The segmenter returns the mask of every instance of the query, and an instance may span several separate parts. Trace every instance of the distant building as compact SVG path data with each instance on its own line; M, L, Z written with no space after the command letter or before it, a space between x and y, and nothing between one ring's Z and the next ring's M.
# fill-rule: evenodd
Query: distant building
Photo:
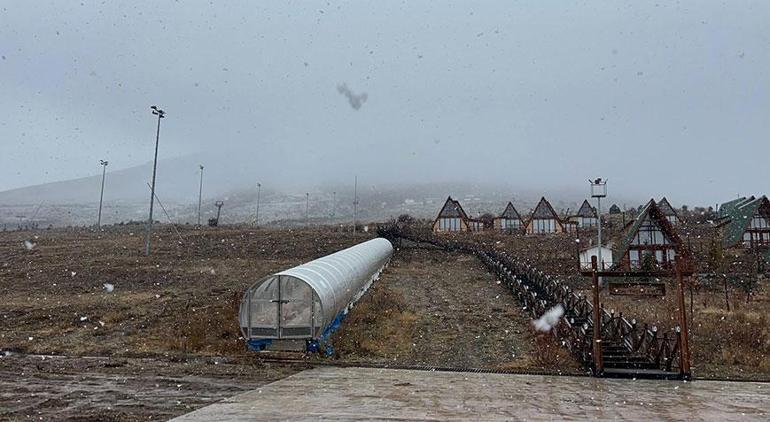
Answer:
M526 227L526 234L562 233L565 231L561 221L558 215L549 202L544 197L543 196L532 213Z
M592 270L592 256L597 256L597 262L600 270L612 268L613 262L613 252L611 248L611 244L602 247L602 258L600 263L598 260L598 256L599 246L592 246L582 249L579 254L580 260L580 265L582 270Z
M658 267L671 268L678 253L682 252L682 242L673 225L654 200L650 200L637 217L635 221L626 228L615 252L613 258L615 266L622 269L638 270L642 268L645 257L649 256Z
M666 197L664 197L656 204L660 210L664 215L669 222L673 225L678 225L681 221L678 215L674 209L668 201Z
M610 207L609 212L609 214L615 215L617 214L621 214L622 212L620 208L615 204L614 204Z
M577 221L575 221L568 219L562 219L561 222L565 233L577 233L578 231L579 225Z
M484 229L484 224L482 220L478 219L468 218L467 221L468 226L470 231L483 231Z
M453 199L449 196L440 211L433 224L432 228L434 232L456 232L467 231L469 230L467 214L465 212L462 208L459 202Z
M579 228L592 228L598 226L598 216L595 209L591 206L587 200L584 200L576 215L570 221L576 221Z
M524 227L524 223L520 215L511 202L508 202L507 206L501 214L494 219L494 228L498 230L507 231L513 231L522 229Z
M724 247L728 248L738 246L760 250L770 249L770 202L766 196L758 198L752 196L748 198L744 197L722 204L719 209L720 223Z

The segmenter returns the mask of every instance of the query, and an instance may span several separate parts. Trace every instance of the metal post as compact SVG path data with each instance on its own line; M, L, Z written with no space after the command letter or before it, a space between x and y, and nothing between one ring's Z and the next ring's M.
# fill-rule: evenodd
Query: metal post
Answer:
M601 204L601 197L597 197L597 204L598 226L598 260L602 271L604 270L604 266L602 258L602 239ZM600 278L599 282L601 285L602 281Z
M331 217L333 221L336 215L336 191L333 192L332 210Z
M160 120L166 116L164 116L165 112L155 106L151 107L153 114L158 116L156 135L155 153L154 154L153 171L151 185L151 196L149 213L145 241L145 255L150 256L150 243L153 220L153 210L155 195L155 188L157 164L158 146L159 142Z
M354 199L353 204L354 208L353 227L353 233L357 232L356 231L357 219L357 207L358 203L357 194L357 176L355 176L354 181Z
M256 204L255 223L255 227L259 227L259 213L260 199L261 187L261 183L257 183L257 189L258 187Z
M108 166L108 161L102 160L100 160L100 163L103 167L103 173L101 185L101 190L98 215L97 227L100 228L101 224L101 216L102 212L103 196L105 183L106 169L107 164Z
M594 180L589 180L589 184L591 185L591 196L597 199L598 234L598 254L597 254L600 267L603 272L604 268L604 263L602 257L602 223L601 219L602 215L601 208L601 198L606 197L607 193L606 188L607 180L602 180L602 178L598 178ZM601 276L598 281L601 286L603 283Z
M675 266L676 270L679 311L680 337L681 339L681 359L680 366L681 376L685 379L690 379L690 361L689 338L689 334L688 325L685 307L684 290L684 284L681 265L683 263L677 255Z
M309 193L306 193L306 228L309 227Z
M594 376L603 376L603 356L602 347L601 324L601 313L599 298L599 278L597 274L597 256L591 256L593 275L592 273L593 307L593 344Z
M202 192L203 172L204 166L199 164L200 172L199 194L198 210L197 223L198 226L202 225L201 224L201 212L202 196Z

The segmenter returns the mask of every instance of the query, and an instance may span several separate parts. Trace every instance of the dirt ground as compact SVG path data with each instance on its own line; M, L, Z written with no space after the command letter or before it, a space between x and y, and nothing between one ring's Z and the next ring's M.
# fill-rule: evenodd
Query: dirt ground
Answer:
M345 360L407 365L508 370L537 370L579 372L577 363L547 335L543 341L536 341L537 335L529 319L509 291L472 256L429 249L407 249L397 250L391 264L381 278L358 303L347 317L342 327L332 338L338 357Z
M150 258L143 255L143 226L128 225L107 228L99 232L85 229L0 232L0 419L141 420L166 419L246 389L251 389L315 364L268 364L244 348L235 314L244 288L263 276L317 258L373 237L373 233L349 233L330 229L288 230L253 229L249 227L181 228L180 238L165 225L157 229ZM383 276L355 307L333 339L335 354L330 363L358 362L402 366L426 366L564 372L577 371L577 364L550 336L534 334L530 322L508 292L473 257L427 249L398 250ZM696 376L748 379L770 375L767 317L770 299L763 286L750 304L741 304L735 297L730 310L721 309L720 292L707 292L703 298L695 297L693 357ZM571 237L516 237L486 234L474 237L525 257L552 273L565 274L575 270L570 260ZM607 298L608 303L643 321L663 324L670 319L671 300L654 303ZM580 277L569 280L580 286Z
M244 288L261 277L372 238L373 234L323 230L272 230L243 227L181 228L181 239L168 227L160 227L153 241L153 255L144 257L142 226L118 226L99 232L83 229L0 233L0 358L0 419L142 420L165 419L296 372L315 363L282 365L266 363L245 349L235 314ZM337 352L330 363L356 362L496 369L572 370L577 366L548 335L537 338L508 292L472 257L439 251L405 250L397 252L382 278L355 309L333 341Z
M263 365L244 348L235 314L242 290L262 276L322 256L371 238L371 234L356 234L328 231L257 230L241 227L181 229L182 243L170 227L160 227L154 240L152 257L142 255L143 235L142 226L122 226L97 233L86 229L0 233L0 367L0 419L17 419L130 420L166 419L219 399L293 373L300 368ZM35 355L68 356L50 359Z

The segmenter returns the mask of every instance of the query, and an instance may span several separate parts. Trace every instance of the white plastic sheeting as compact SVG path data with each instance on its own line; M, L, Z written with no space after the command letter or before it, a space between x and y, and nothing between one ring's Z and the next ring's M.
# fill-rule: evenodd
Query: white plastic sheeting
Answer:
M318 338L350 304L359 299L377 277L392 255L393 247L387 239L377 238L284 271L263 278L247 290L241 303L239 318L245 339Z

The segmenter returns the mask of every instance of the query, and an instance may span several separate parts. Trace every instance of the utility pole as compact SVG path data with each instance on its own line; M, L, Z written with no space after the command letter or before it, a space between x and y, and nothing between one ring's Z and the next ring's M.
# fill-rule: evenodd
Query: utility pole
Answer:
M593 371L595 376L599 377L603 375L603 369L604 369L602 344L601 325L600 284L600 279L597 275L597 256L591 256L592 278L593 308L592 322L593 326L592 345Z
M152 114L158 116L156 135L155 152L154 156L152 180L151 183L151 196L149 213L145 241L145 255L150 256L150 244L153 219L153 208L155 196L155 185L156 179L157 161L159 138L160 125L161 119L165 117L165 112L154 105L150 107L152 110Z
M200 172L199 194L198 210L197 225L200 226L201 224L201 211L202 197L202 193L203 171L204 167L201 163L199 166Z
M309 226L309 193L306 193L306 228L310 227Z
M261 183L257 182L257 195L256 206L255 223L255 227L259 227L259 211L260 199L261 187Z
M333 221L336 215L336 191L333 191L332 211L331 216L332 219Z
M598 178L593 181L589 180L591 188L591 196L597 199L598 234L598 251L597 256L601 272L605 270L604 266L604 262L602 259L602 227L601 198L608 196L606 186L607 180L602 180L602 178ZM601 276L598 280L600 287L602 284L602 279Z
M353 205L354 209L353 228L353 233L357 232L356 231L357 219L357 208L358 204L357 191L357 176L355 176L354 181L354 198Z
M100 160L100 163L103 167L103 172L101 184L101 191L100 198L98 215L97 226L99 229L101 226L101 219L103 199L104 188L105 184L106 168L109 162L105 160Z

